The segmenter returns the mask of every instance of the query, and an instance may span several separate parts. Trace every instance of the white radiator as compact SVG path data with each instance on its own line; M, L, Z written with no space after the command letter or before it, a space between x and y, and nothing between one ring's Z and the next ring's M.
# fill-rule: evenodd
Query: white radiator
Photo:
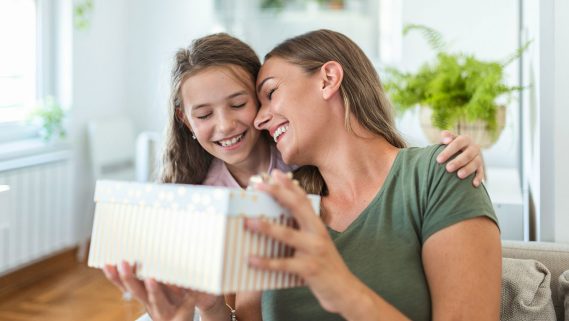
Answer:
M51 153L10 160L0 163L0 185L10 185L10 190L0 200L1 217L5 221L0 228L0 270L0 275L28 264L73 245L73 228L74 224L71 214L71 163L68 151L60 151Z

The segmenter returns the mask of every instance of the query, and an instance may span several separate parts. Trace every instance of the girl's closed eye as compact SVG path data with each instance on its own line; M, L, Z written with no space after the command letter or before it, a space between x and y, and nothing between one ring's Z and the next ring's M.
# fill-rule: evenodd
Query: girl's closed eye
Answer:
M206 114L202 114L193 116L201 120L204 120L210 117L212 113L208 113Z
M234 105L230 106L236 109L244 107L246 104L246 102L238 104L232 104Z

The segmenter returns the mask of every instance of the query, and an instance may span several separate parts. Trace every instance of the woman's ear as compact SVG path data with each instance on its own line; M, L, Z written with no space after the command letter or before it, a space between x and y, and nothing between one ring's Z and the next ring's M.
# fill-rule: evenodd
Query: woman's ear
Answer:
M333 95L339 91L343 78L343 70L342 65L335 61L329 61L321 66L320 72L322 83L322 90L323 98L326 100L333 96Z

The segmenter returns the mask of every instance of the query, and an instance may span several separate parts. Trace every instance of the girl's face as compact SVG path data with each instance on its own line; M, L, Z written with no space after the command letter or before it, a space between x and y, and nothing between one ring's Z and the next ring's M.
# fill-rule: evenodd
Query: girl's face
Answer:
M328 128L326 123L329 119L323 107L324 102L322 98L322 85L318 72L313 75L308 75L298 66L290 63L280 58L274 57L267 60L263 65L257 79L257 91L261 107L255 120L255 127L260 130L268 130L283 158L286 163L299 165L310 164L310 153L315 152L320 140L327 135Z
M229 164L236 165L247 160L255 146L260 135L259 131L254 128L253 124L258 108L253 83L248 74L240 67L209 67L186 79L181 86L181 92L183 104L183 112L186 123L190 128L201 146L210 154Z

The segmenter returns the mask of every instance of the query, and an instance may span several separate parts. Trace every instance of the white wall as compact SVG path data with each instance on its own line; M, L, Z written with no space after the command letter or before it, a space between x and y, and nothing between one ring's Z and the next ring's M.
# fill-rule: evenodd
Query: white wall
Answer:
M569 16L569 2L566 0L555 0L555 39L554 37L555 45L555 101L554 105L555 119L554 143L555 149L555 183L554 187L555 191L555 241L560 242L569 243L569 166L569 144L567 140L569 137L569 65L569 22L567 19Z
M502 60L514 52L518 46L518 0L504 0L500 1L486 0L475 1L463 0L433 0L429 1L413 0L402 0L402 19L404 24L411 23L427 25L441 32L445 39L450 45L450 50L474 54L481 59L494 60ZM519 127L516 122L519 116L517 110L518 102L514 99L509 105L507 117L507 125L498 142L491 148L483 152L488 166L518 167L518 145L517 140ZM419 33L412 32L403 39L402 46L401 69L414 71L424 62L432 59L436 56ZM422 133L417 116L413 114L407 114L398 121L398 126L411 144L421 145L428 144ZM513 63L506 70L507 80L510 85L517 85L518 75L517 65Z
M103 118L120 113L124 113L127 99L126 90L126 72L127 24L128 9L126 0L107 1L103 0L94 0L94 8L89 28L85 30L75 30L73 37L73 94L71 115L72 121L70 132L70 137L73 148L74 170L74 191L76 195L74 205L74 212L79 218L78 239L84 238L90 231L93 209L93 201L94 183L90 165L86 134L86 125L89 120Z
M524 97L524 146L526 146L524 154L524 171L528 173L526 181L531 195L536 223L536 236L537 240L569 243L569 233L566 229L569 225L569 199L566 194L569 189L569 171L567 167L569 160L569 145L566 140L569 136L569 109L567 103L569 99L569 64L566 57L569 57L569 23L566 18L569 14L569 4L563 0L524 0L524 29L527 39L532 39L534 42L525 58L524 69L524 81L533 84Z
M149 130L162 131L166 123L167 105L169 94L169 76L174 54L178 48L188 47L192 39L211 33L216 25L214 17L214 8L213 1L196 1L172 0L157 2L153 0L126 0L129 8L128 37L127 41L126 80L127 97L125 106L135 121L140 130Z
M91 171L86 134L86 125L89 120L109 118L122 113L132 118L137 131L149 130L162 131L166 122L166 106L169 93L169 74L173 56L177 48L187 46L192 39L210 33L215 25L213 10L213 1L197 1L171 0L158 2L149 0L118 0L112 1L94 0L94 9L91 16L90 26L85 30L75 30L73 37L73 82L72 121L70 135L73 144L75 197L74 212L79 217L78 239L83 239L89 235L91 228L93 209L94 180Z

